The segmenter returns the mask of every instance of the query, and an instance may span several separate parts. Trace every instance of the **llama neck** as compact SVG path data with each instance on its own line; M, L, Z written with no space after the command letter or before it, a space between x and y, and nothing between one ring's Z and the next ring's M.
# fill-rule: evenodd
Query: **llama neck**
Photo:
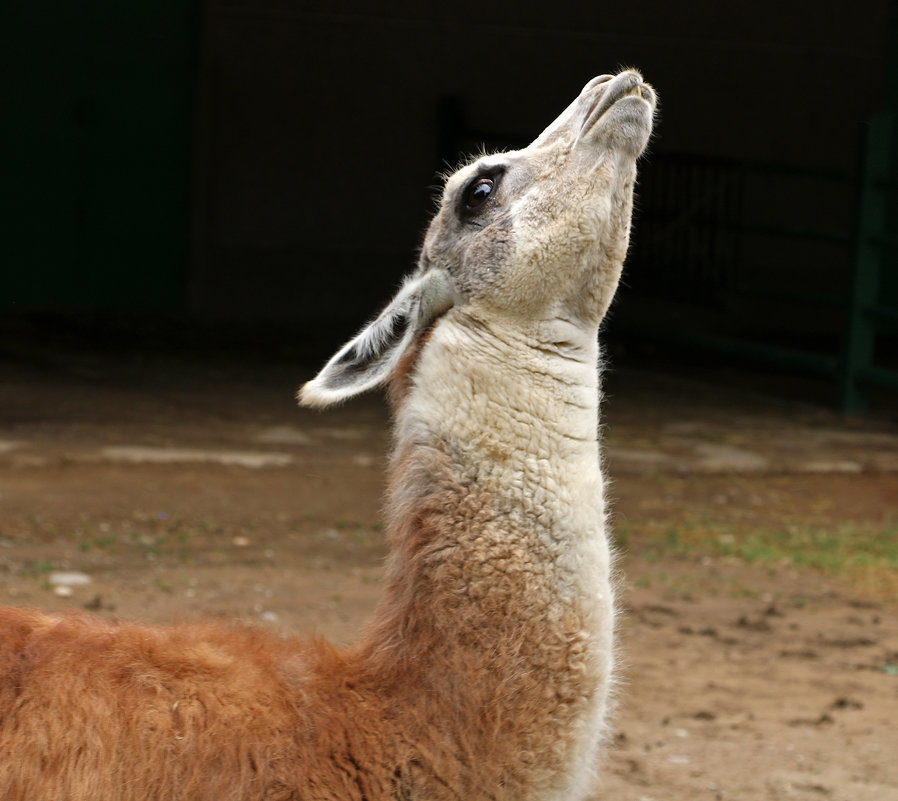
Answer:
M393 516L401 520L414 511L435 485L458 484L469 494L474 489L484 492L495 515L506 516L515 524L514 537L550 531L552 538L573 548L583 538L591 539L603 527L603 499L598 440L599 376L596 331L584 330L560 319L543 321L526 333L456 312L438 326L420 356L415 379L397 415L391 498ZM451 532L454 539L480 536L475 524ZM428 475L423 487L420 479L422 471Z
M490 751L485 756L503 764L502 756L490 753L500 747L532 753L543 770L583 757L581 745L595 742L611 666L612 606L597 435L598 387L595 332L552 338L565 324L548 322L528 348L453 311L438 325L419 358L416 377L397 416L390 493L391 554L385 595L362 649L375 673L394 672L405 693L415 692L428 706L427 719L450 714L453 729L463 729L470 748ZM471 736L487 727L480 747Z

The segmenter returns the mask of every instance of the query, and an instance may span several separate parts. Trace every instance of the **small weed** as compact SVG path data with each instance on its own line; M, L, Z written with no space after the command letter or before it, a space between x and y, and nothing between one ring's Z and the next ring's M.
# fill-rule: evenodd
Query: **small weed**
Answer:
M197 532L191 529L180 529L176 532L175 537L176 541L181 544L185 544L191 540L197 533Z
M898 676L898 664L890 662L886 662L883 666L883 671L886 675L891 676Z
M132 539L135 545L140 548L148 555L157 556L161 554L163 548L170 538L167 534L156 535L139 532L133 532Z
M95 548L102 550L110 550L116 545L116 541L115 537L110 535L97 537L80 541L78 545L80 551L87 552Z
M43 574L48 573L54 569L54 565L52 562L44 561L36 561L32 563L32 568L35 573L39 574Z

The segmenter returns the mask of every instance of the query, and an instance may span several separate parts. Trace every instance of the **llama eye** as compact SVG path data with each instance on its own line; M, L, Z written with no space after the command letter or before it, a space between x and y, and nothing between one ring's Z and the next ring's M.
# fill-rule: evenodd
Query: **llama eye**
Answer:
M495 186L494 179L483 177L473 183L468 189L465 195L465 203L468 208L476 208L480 206L492 195Z

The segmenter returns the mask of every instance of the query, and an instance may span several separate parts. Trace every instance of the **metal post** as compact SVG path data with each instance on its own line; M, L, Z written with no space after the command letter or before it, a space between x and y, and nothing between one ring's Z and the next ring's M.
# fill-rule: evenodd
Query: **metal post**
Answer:
M887 201L886 182L888 178L893 119L890 113L880 113L872 118L866 131L858 180L853 267L847 307L840 376L840 407L844 413L857 413L866 410L866 400L859 385L859 378L873 369L876 321L870 311L876 306L885 235L886 205Z

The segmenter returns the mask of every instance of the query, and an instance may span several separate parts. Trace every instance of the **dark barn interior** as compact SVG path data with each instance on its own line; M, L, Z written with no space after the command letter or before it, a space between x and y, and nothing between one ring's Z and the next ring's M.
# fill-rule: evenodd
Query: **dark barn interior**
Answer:
M466 14L439 4L215 0L112 3L12 3L2 29L7 107L4 213L6 256L0 279L4 352L21 352L27 343L108 342L136 347L245 347L315 362L373 311L412 264L442 171L471 151L514 147L530 140L590 76L636 64L661 92L661 118L642 169L629 268L605 337L618 365L630 359L761 370L752 380L854 412L895 387L896 269L889 231L898 211L888 166L898 138L888 117L898 101L898 42L894 11L888 0L845 3L688 4L605 5L493 3Z

